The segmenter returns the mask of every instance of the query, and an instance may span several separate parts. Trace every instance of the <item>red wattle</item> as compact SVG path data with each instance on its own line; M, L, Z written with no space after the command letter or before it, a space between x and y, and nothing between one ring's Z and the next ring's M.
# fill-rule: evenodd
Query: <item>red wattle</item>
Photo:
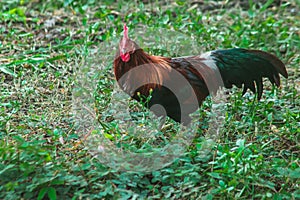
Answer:
M130 60L130 56L129 53L124 53L126 54L121 54L120 56L122 60L122 61L127 62Z

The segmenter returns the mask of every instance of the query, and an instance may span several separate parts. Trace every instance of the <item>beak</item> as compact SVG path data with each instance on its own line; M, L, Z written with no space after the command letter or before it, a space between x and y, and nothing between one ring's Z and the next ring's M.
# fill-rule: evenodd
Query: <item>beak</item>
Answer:
M126 52L125 48L122 48L121 52L123 53L121 54L125 54Z

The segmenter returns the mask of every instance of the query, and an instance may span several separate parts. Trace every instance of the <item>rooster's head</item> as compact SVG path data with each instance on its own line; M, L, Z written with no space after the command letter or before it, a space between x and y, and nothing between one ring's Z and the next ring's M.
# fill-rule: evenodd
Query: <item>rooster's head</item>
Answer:
M123 38L121 40L119 44L119 54L123 62L128 62L130 59L130 54L133 54L138 47L138 45L128 37L128 28L125 23L124 26Z

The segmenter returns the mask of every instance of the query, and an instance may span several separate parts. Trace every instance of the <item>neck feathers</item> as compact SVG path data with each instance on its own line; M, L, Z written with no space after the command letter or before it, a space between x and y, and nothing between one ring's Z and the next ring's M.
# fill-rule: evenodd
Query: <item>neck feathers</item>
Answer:
M124 91L132 96L137 92L139 92L143 95L149 96L149 89L161 88L165 79L169 79L169 75L168 75L171 70L170 62L170 58L168 58L157 56L151 56L146 53L141 49L139 49L130 55L130 60L125 63L118 57L114 62L114 72L117 80L120 86Z

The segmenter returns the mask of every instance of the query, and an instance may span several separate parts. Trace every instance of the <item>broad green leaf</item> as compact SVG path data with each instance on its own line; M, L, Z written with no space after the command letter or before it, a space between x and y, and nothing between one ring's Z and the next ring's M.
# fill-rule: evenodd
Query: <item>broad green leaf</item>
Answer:
M56 189L52 187L51 186L48 190L48 193L47 193L50 200L56 200L57 198Z
M44 188L42 188L39 192L37 199L38 200L42 200L47 192L48 190L48 188L46 187Z

